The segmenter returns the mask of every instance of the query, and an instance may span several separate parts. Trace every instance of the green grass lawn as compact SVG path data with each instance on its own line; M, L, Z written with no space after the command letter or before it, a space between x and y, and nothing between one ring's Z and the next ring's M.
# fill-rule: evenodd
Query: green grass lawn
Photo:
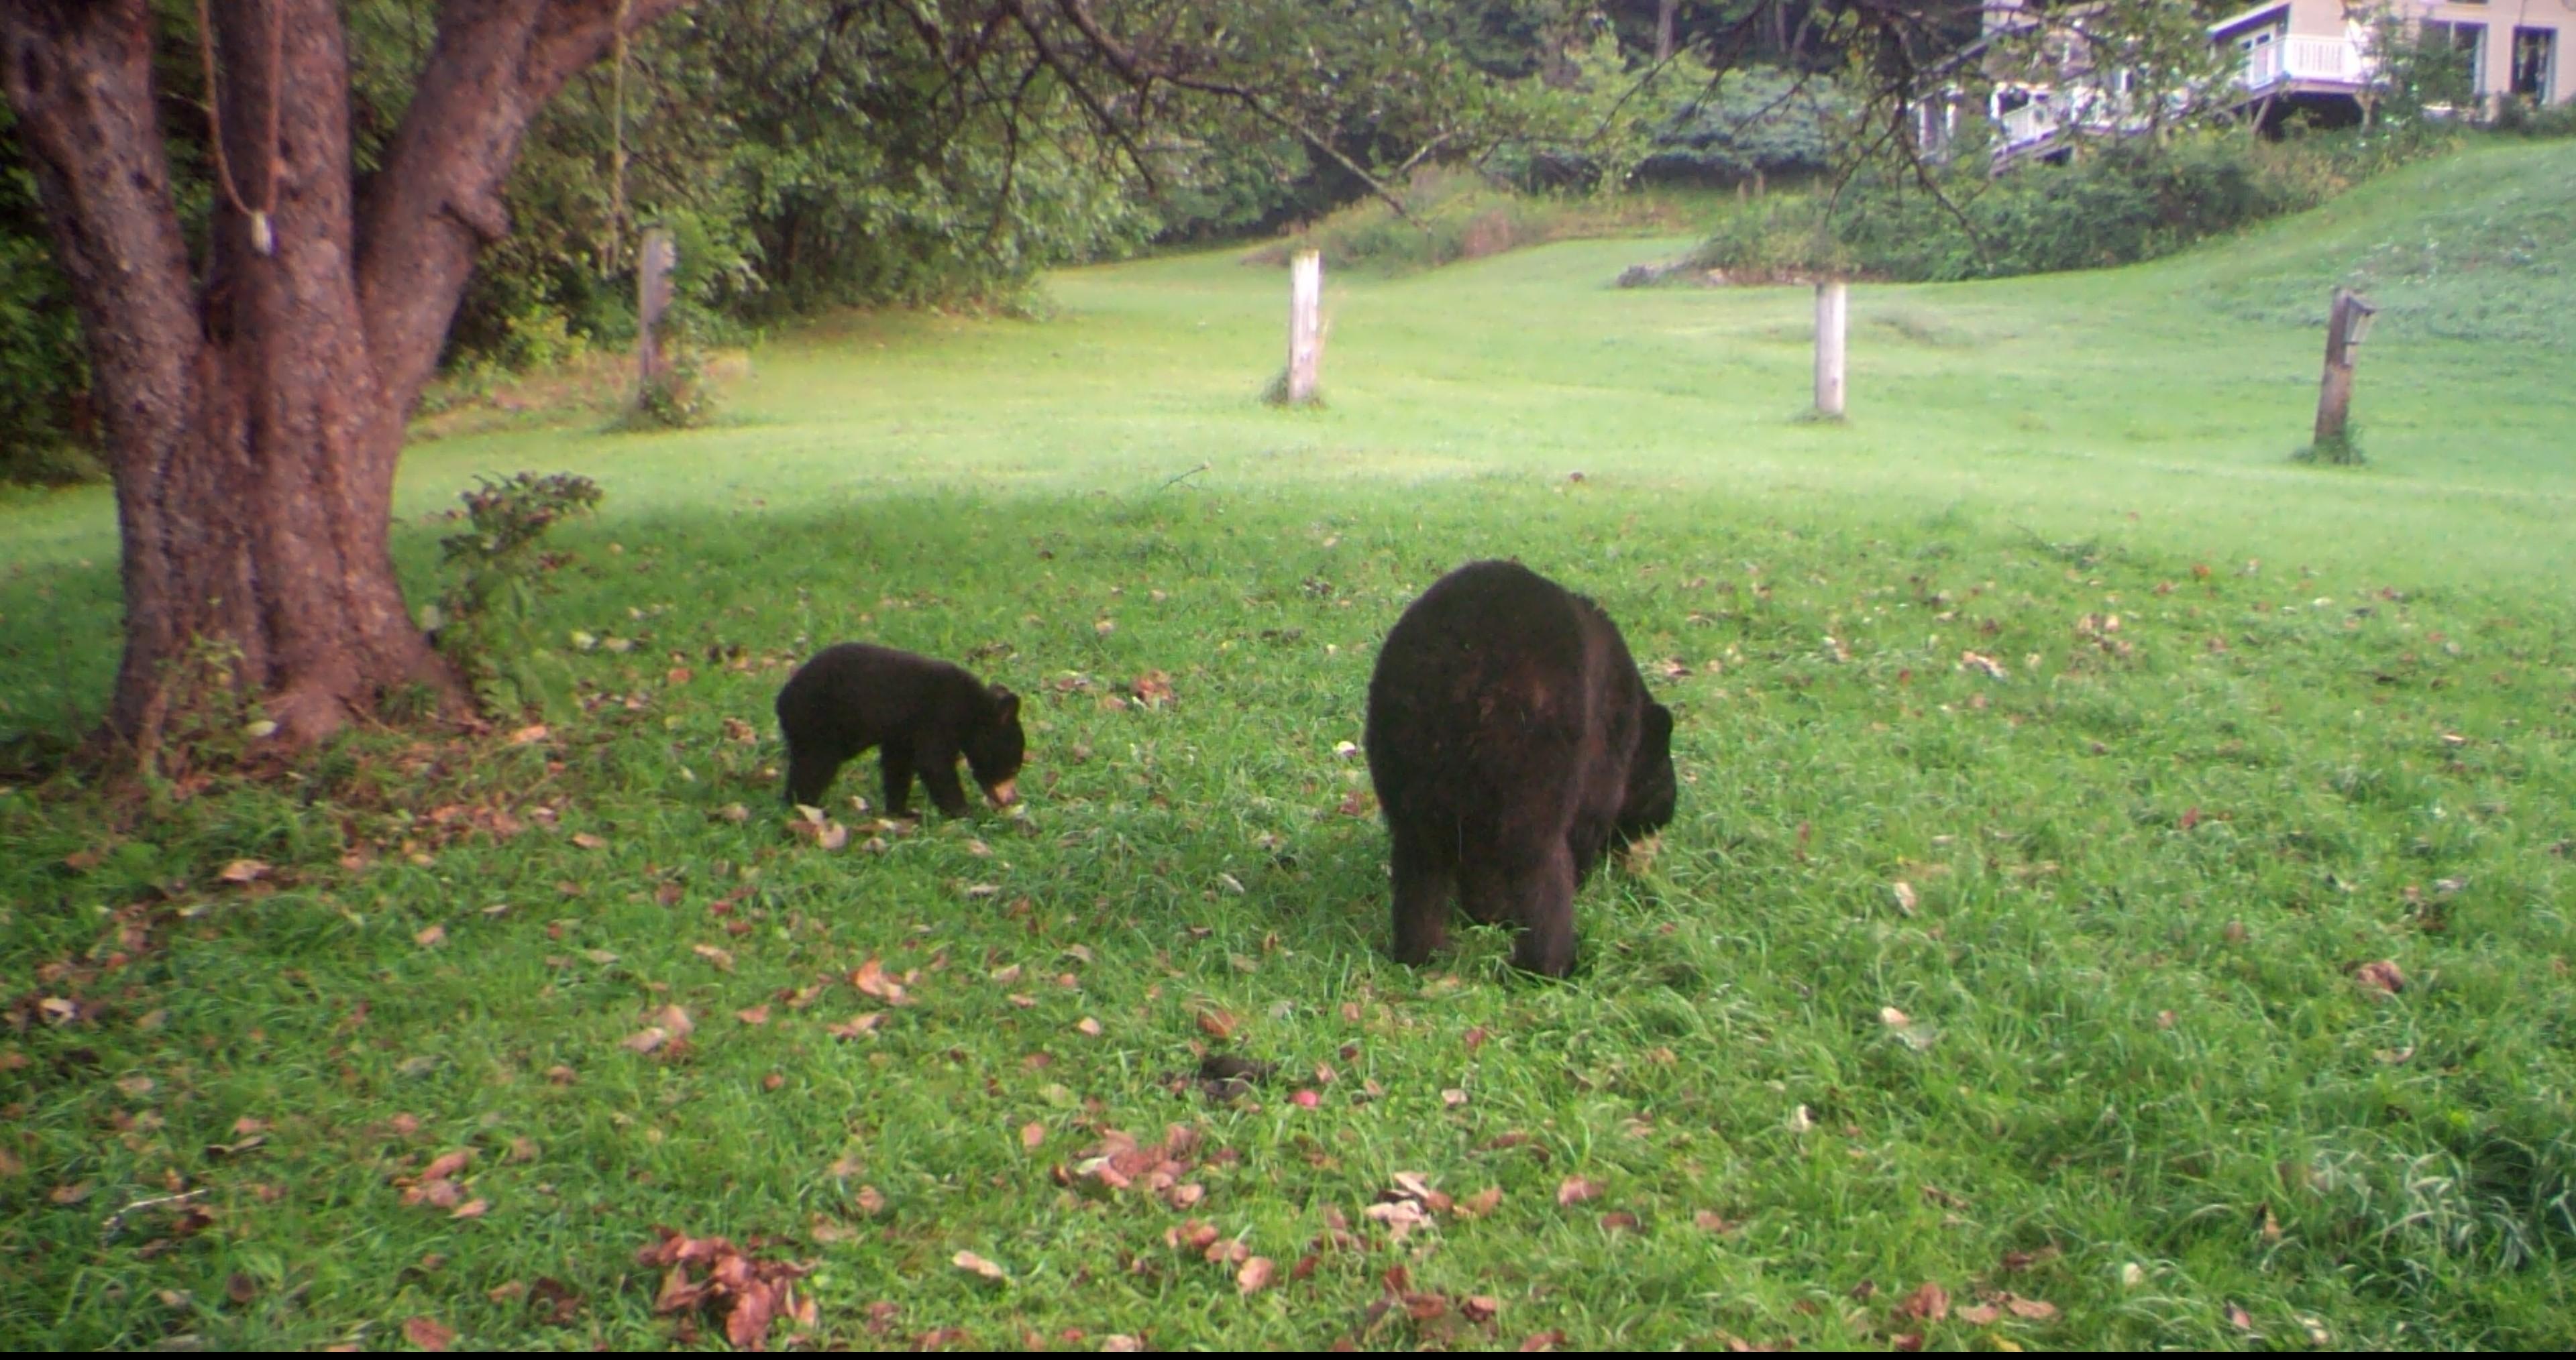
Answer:
M645 438L548 425L416 445L405 467L397 550L426 593L442 509L476 472L578 470L607 488L601 515L564 528L547 626L605 640L575 657L586 711L517 740L362 733L258 782L218 773L137 807L56 780L0 793L0 1337L20 1347L413 1345L555 1347L723 1344L720 1323L657 1315L656 1224L807 1266L813 1344L1043 1346L1585 1345L2562 1347L2574 1342L2576 954L2576 482L2563 363L2465 291L2565 286L2542 268L2414 269L2360 359L2361 469L2293 465L2312 411L2327 284L2397 275L2427 213L2576 182L2576 150L2509 145L2414 169L2248 240L2130 271L1854 294L1851 420L1805 424L1808 296L1797 289L1613 291L1615 272L1682 241L1574 242L1393 280L1328 282L1327 409L1281 413L1254 400L1282 359L1283 280L1220 252L1063 274L1047 322L861 317L761 348L718 429ZM1513 977L1494 931L1423 971L1386 960L1384 838L1353 757L1375 643L1410 597L1460 560L1507 553L1603 601L1677 717L1682 809L1649 862L1604 872L1578 898L1586 966L1565 985ZM795 657L853 636L955 658L1031 696L1027 816L879 829L872 762L834 787L839 851L786 826L769 703ZM96 718L116 658L110 501L87 490L0 503L0 730L63 735ZM1082 1173L1117 1130L1170 1154L1170 1188ZM1173 1084L1211 1051L1280 1065L1230 1101ZM1364 1213L1403 1173L1453 1201L1410 1228ZM1129 687L1159 670L1173 699L1142 707ZM1234 1251L1277 1267L1247 1294Z

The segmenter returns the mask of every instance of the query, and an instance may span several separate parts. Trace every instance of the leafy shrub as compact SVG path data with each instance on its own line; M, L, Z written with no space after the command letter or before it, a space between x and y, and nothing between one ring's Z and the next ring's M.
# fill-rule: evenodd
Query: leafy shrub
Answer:
M1748 65L1690 85L1690 96L1650 126L1648 152L1637 168L1639 179L1726 185L1756 177L1785 178L1823 173L1832 157L1831 129L1834 119L1849 115L1848 102L1831 82L1771 67Z
M624 432L691 429L705 425L714 416L715 400L702 361L694 349L673 340L667 349L664 369L641 382L633 408L612 428Z
M1989 179L1979 157L1952 163L1937 180L1948 203L1924 190L1909 170L1866 170L1847 186L1827 223L1824 199L1808 193L1743 206L1690 256L1692 266L1758 277L1825 269L1906 281L1951 281L2113 266L2157 257L2270 217L2315 206L2382 170L2452 145L2454 133L2429 125L2315 134L2269 143L2218 133L2129 138L2086 148L2068 164L2022 162Z
M439 603L424 610L423 623L441 652L460 667L486 711L508 715L531 707L557 713L569 696L570 670L560 656L539 644L531 624L543 576L557 561L540 546L553 525L595 507L602 495L595 483L579 475L521 473L500 482L478 477L476 488L461 494L470 528L441 540L442 566L454 575Z
M1390 274L1407 273L1553 241L1642 230L1671 222L1672 208L1657 199L1636 195L1515 193L1466 168L1444 168L1418 173L1403 197L1414 221L1408 222L1375 198L1359 202L1244 256L1245 264L1282 265L1298 250L1319 249L1329 266Z

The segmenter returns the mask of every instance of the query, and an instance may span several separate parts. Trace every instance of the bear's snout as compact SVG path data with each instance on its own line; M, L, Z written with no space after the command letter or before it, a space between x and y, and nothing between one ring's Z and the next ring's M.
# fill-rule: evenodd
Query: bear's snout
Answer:
M1008 808L1016 802L1015 780L1006 780L988 787L986 791L991 804L998 809Z

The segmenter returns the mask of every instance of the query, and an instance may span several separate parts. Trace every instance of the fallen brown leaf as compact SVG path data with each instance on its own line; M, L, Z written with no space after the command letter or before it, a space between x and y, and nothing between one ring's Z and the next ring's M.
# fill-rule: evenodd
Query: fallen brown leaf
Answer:
M271 866L260 860L249 858L240 858L226 864L217 874L220 881L237 884L248 884L266 876L271 870Z
M862 993L885 1001L891 1004L904 1004L906 997L905 987L887 976L880 960L871 956L851 975L851 982Z
M765 1025L770 1019L770 1006L764 1004L737 1011L736 1016L741 1023L754 1026Z
M1936 1283L1925 1282L1898 1304L1892 1313L1895 1317L1933 1322L1943 1321L1948 1315L1950 1302L1946 1291Z
M1556 1198L1560 1207L1568 1207L1596 1199L1606 1191L1600 1183L1581 1177L1569 1177L1561 1182Z
M855 1016L847 1022L826 1026L829 1036L838 1039L854 1039L874 1032L883 1020L883 1012L872 1012Z
M425 1351L436 1353L447 1351L454 1341L455 1333L450 1329L427 1317L413 1317L404 1322L404 1334L414 1345Z
M2406 980L2395 961L2382 960L2361 964L2354 971L2355 978L2365 989L2390 994L2403 992Z
M1007 1282L1007 1276L1000 1266L970 1251L960 1250L952 1258L952 1264L958 1268L993 1282Z
M1239 1294L1248 1296L1265 1288L1272 1282L1276 1272L1275 1264L1269 1257L1253 1256L1244 1262L1237 1273L1236 1279Z
M1034 1151L1044 1143L1046 1135L1046 1128L1043 1122L1033 1121L1023 1127L1020 1131L1020 1139L1025 1149Z

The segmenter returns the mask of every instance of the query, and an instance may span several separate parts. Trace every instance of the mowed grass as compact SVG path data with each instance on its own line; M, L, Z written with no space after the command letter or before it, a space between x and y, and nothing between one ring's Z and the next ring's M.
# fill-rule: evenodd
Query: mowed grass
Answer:
M2562 376L2526 346L2379 328L2361 360L2365 469L2295 467L2314 395L2315 332L2226 307L2251 270L2333 272L2271 236L2133 271L1855 296L1853 419L1805 424L1805 294L1609 290L1615 270L1678 242L1583 242L1334 291L1327 410L1283 414L1253 400L1278 363L1279 277L1214 254L1064 275L1048 323L865 317L761 350L724 428L648 439L547 428L419 445L407 463L397 548L426 591L441 508L475 471L578 470L608 487L603 515L565 528L548 626L608 640L576 657L586 712L526 741L362 733L258 782L223 777L141 808L55 781L0 794L0 1338L24 1347L400 1345L418 1317L477 1347L655 1346L683 1338L634 1254L663 1225L812 1265L815 1345L1158 1346L1675 1345L2564 1346L2572 1340L2576 631ZM1353 742L1375 643L1411 596L1460 560L1507 553L1601 599L1678 719L1681 813L1648 862L1603 872L1578 899L1586 965L1564 985L1512 976L1495 931L1422 971L1386 960L1384 847ZM878 797L871 763L833 790L849 846L824 851L784 825L769 702L793 658L852 636L957 658L1031 696L1027 815L881 831L846 800ZM0 726L66 733L95 718L113 665L113 523L94 491L11 503L0 592ZM2337 210L2390 224L2566 149L2485 151L2364 188ZM1151 1142L1192 1128L1189 1209L1076 1174L1111 1129ZM1494 1208L1395 1235L1362 1213L1403 1171ZM1166 1086L1210 1050L1279 1063L1278 1076L1232 1102ZM1279 1267L1259 1292L1165 1236L1195 1219ZM403 1198L434 1157L473 1149L457 1189L479 1217ZM678 1006L695 1025L682 1052L624 1046ZM870 959L904 982L902 1005L849 982ZM1898 1310L1927 1281L1950 1298L1940 1321ZM1171 702L1135 705L1131 685L1161 671Z

